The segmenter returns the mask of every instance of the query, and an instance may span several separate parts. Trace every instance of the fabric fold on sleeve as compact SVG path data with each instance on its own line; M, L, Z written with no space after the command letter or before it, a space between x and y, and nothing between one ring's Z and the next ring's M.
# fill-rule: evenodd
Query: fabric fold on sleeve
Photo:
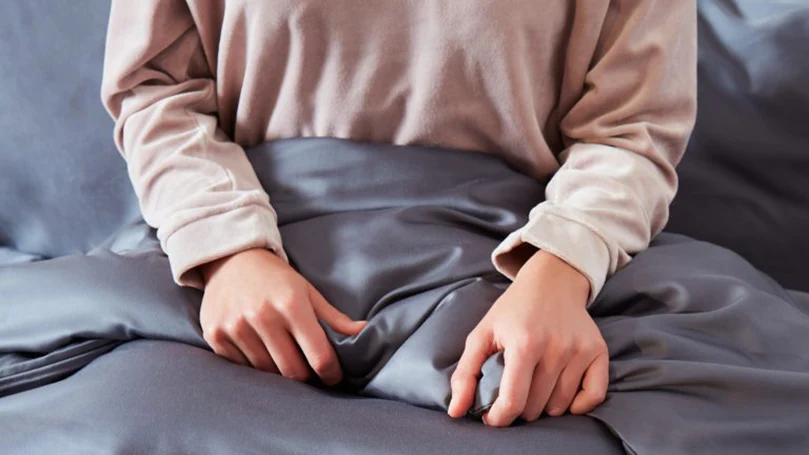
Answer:
M677 191L678 181L675 169L683 155L696 118L697 78L697 35L696 4L695 0L661 1L615 0L604 11L603 25L586 75L567 74L564 84L581 88L581 95L567 107L559 125L565 147L558 156L560 167L546 187L546 200L531 211L528 224L512 234L494 251L492 260L502 272L513 279L526 258L517 247L527 243L556 255L589 278L592 290L588 304L592 303L609 277L628 263L633 255L647 248L653 238L662 231L668 221L670 205Z
M599 293L612 267L610 253L603 236L595 228L573 218L576 214L566 213L564 207L555 206L550 203L542 203L533 209L528 223L520 229L511 233L492 253L492 260L496 269L513 281L523 264L522 257L514 253L516 248L529 244L539 250L544 250L562 259L586 277L590 285L590 296L586 305L591 304Z
M173 231L165 238L158 229L158 235L164 250L171 259L170 263L173 277L178 284L201 289L205 286L203 279L196 267L209 262L252 248L262 248L270 250L287 262L288 258L282 246L281 237L274 212L261 206L251 205L228 210L216 215L207 216Z
M258 247L267 248L286 261L274 209L242 147L231 139L220 126L216 83L210 69L215 66L204 49L198 26L186 3L178 0L117 0L112 3L106 46L101 95L105 107L115 121L115 143L127 162L128 173L138 198L145 221L157 229L161 245L168 256L174 278L177 284L202 288L203 282L196 266L245 250Z

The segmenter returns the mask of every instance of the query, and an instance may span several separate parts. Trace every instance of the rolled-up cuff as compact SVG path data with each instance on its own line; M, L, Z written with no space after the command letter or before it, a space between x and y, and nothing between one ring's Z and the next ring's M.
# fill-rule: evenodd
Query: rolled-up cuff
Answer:
M596 231L581 223L547 211L537 210L526 225L511 234L495 248L492 254L492 262L499 272L513 280L526 260L525 255L515 254L515 250L526 243L555 255L569 264L585 276L590 283L591 291L587 304L589 308L601 290L608 276L610 260L609 250L604 240Z
M272 251L285 261L289 261L283 249L280 233L274 212L258 205L248 205L201 219L185 225L161 240L162 246L169 258L173 278L177 284L200 289L204 288L204 281L197 267L203 264L252 248L265 248Z

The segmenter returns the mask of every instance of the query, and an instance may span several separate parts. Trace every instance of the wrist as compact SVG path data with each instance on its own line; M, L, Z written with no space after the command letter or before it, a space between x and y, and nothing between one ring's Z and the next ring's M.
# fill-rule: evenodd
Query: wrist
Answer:
M198 266L198 269L203 279L203 284L206 285L217 273L229 263L238 262L238 258L246 257L257 254L264 254L268 253L274 255L271 251L263 248L251 248L251 249L240 251L227 256L222 257Z
M233 255L229 255L209 262L198 266L198 269L203 281L203 285L207 285L217 270L222 266L225 261Z
M574 292L581 295L584 304L587 305L591 291L591 283L587 276L565 260L545 250L540 249L535 252L524 264L517 273L516 279L521 280L537 281L541 277L548 281L548 275L553 283L562 283Z

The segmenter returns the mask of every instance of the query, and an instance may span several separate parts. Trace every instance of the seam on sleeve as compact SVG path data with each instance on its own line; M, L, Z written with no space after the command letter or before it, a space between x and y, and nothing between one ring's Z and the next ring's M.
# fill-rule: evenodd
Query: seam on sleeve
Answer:
M211 156L209 147L208 146L208 141L214 139L207 133L197 117L198 116L189 112L187 105L183 105L183 110L184 114L191 118L196 126L196 130L198 131L202 138L203 151L204 151L206 158ZM210 161L216 164L222 171L225 175L230 186L230 191L235 191L235 184L231 173L220 163L214 159L210 159ZM212 86L205 91L213 91L212 95L217 105L217 113L218 111L218 100L216 100L216 94L214 86L216 82L211 78ZM215 116L216 122L216 128L218 128L219 119ZM196 113L199 115L210 115L208 114ZM236 145L240 147L239 145L234 143Z
M266 212L267 207L252 200L252 197L248 197L246 201L236 201L217 208L201 216L195 217L182 223L173 228L168 234L165 239L165 243L177 232L190 225L202 220L216 216L239 209L254 206Z
M579 224L587 228L592 231L596 234L609 250L610 243L608 242L607 238L600 229L599 229L585 220L581 220L573 218L563 213L552 209L545 212L548 215L555 216L563 219L567 221ZM553 207L564 207L564 206L550 202L551 209Z

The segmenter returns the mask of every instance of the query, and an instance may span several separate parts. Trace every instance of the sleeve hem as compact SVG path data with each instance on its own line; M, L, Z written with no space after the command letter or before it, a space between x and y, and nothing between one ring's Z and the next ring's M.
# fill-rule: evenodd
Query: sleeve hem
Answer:
M203 264L252 248L265 248L272 251L286 262L290 262L283 248L280 232L277 226L277 222L271 211L255 205L248 205L201 219L185 225L172 233L162 241L163 248L168 256L174 281L179 285L202 289L204 285L203 279L197 267Z
M513 280L524 263L511 253L518 247L526 243L555 255L569 264L585 276L590 284L591 290L587 305L589 307L601 291L608 275L610 259L609 250L603 238L586 225L546 211L537 211L530 221L522 228L512 233L496 247L492 254L492 262L499 272Z

